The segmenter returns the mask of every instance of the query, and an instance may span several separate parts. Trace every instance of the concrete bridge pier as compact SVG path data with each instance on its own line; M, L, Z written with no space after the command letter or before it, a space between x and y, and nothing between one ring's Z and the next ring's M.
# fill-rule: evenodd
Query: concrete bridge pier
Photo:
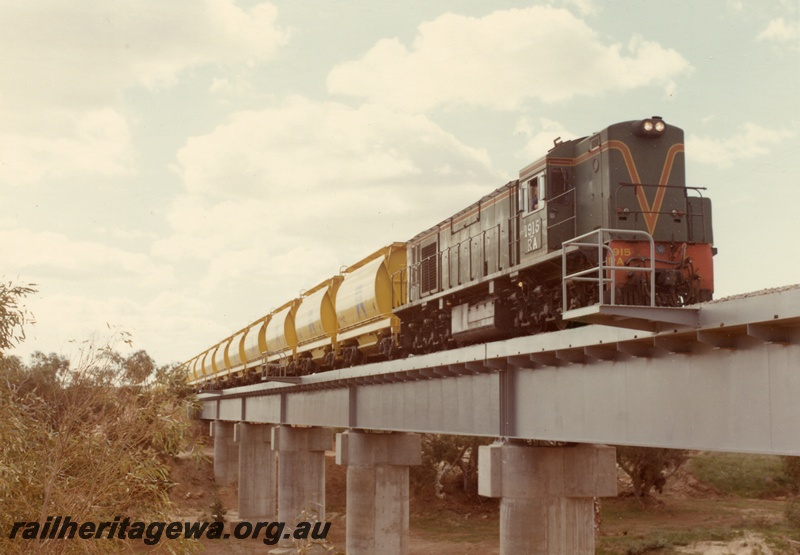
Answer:
M332 449L332 432L330 428L298 428L283 425L272 428L272 450L278 453L278 520L286 523L287 533L297 523L302 521L325 520L325 451Z
M365 433L351 430L336 436L336 463L347 466L347 487L346 552L352 555L381 553L391 555L400 555L408 553L409 521L409 466L421 464L421 435L408 433Z
M500 511L500 555L525 553L536 555L593 555L595 548L593 497L616 496L616 469L615 450L612 446L584 445L557 447L544 447L498 441L492 445L479 447L479 493L484 496L501 498Z
M212 432L214 448L214 460L213 464L214 476L215 481L221 485L230 485L236 482L238 478L239 448L235 441L236 423L227 421L215 420L212 426Z
M242 422L238 424L239 462L238 507L239 518L243 520L256 520L267 521L275 518L276 512L277 458L272 449L272 426L264 424L254 424Z

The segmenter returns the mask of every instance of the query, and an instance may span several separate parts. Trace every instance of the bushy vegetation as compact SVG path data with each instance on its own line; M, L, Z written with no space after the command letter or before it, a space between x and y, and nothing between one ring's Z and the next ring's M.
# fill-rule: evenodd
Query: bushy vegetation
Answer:
M0 352L0 478L0 553L65 553L114 552L124 547L124 540L33 540L9 539L8 533L15 521L44 522L48 516L70 516L73 522L111 521L117 516L141 520L169 520L169 459L189 446L192 398L177 367L160 367L142 350L124 358L111 347L117 340L126 341L126 336L116 336L108 345L84 347L74 363L60 355L35 353L28 364ZM19 331L21 310L14 304L13 312L19 317L0 320L0 334L9 345L23 337ZM192 547L180 541L166 541L162 546L169 551L184 553ZM26 292L11 289L11 295L17 299Z
M634 493L638 499L649 496L653 489L661 493L670 476L682 466L687 459L689 453L684 450L626 446L616 446L617 465L631 478Z
M0 283L0 354L25 339L24 324L32 318L22 302L25 297L36 292L35 284L25 285L17 285L10 283Z
M418 466L412 466L410 472L411 485L416 493L423 493L425 489L431 488L439 498L446 495L446 484L451 483L458 483L460 490L477 498L478 446L488 444L491 440L474 437L431 434L424 434L422 438L422 464Z

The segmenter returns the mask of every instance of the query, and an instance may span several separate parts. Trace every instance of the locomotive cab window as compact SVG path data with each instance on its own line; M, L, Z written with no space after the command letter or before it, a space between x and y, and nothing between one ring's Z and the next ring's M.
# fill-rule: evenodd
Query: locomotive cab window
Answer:
M544 174L540 174L527 181L523 191L523 202L520 204L525 207L525 212L532 212L543 208L545 195L545 179Z

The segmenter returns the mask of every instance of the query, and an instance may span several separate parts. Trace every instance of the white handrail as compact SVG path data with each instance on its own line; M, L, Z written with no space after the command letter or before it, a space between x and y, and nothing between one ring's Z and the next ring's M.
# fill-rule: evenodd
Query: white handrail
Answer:
M562 242L562 312L566 312L569 304L568 293L568 286L570 282L580 281L597 283L598 289L598 304L602 305L606 304L603 293L605 286L610 283L610 305L616 305L616 271L621 270L628 271L649 272L650 286L650 306L655 308L655 243L651 235L645 231L601 228ZM645 267L627 266L617 266L613 252L608 243L615 236L624 235L640 237L648 241L650 248L649 265ZM576 247L578 250L597 249L597 266L567 274L567 257L569 252L573 252ZM611 264L606 263L606 254L610 254Z

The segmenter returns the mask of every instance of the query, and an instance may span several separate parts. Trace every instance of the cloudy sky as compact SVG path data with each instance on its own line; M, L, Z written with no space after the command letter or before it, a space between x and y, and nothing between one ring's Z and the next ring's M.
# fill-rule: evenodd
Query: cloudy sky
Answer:
M37 320L17 354L25 357L34 350L67 354L87 338L108 336L110 328L132 333L135 347L145 349L161 363L185 360L390 241L404 241L518 175L518 170L543 154L555 138L583 137L612 123L656 115L686 130L688 183L706 188L714 203L717 297L799 282L798 211L800 204L800 37L797 0L640 1L560 0L549 2L501 0L301 1L192 0L169 2L86 0L81 2L0 0L0 277L9 282L38 284L39 293L28 302Z

